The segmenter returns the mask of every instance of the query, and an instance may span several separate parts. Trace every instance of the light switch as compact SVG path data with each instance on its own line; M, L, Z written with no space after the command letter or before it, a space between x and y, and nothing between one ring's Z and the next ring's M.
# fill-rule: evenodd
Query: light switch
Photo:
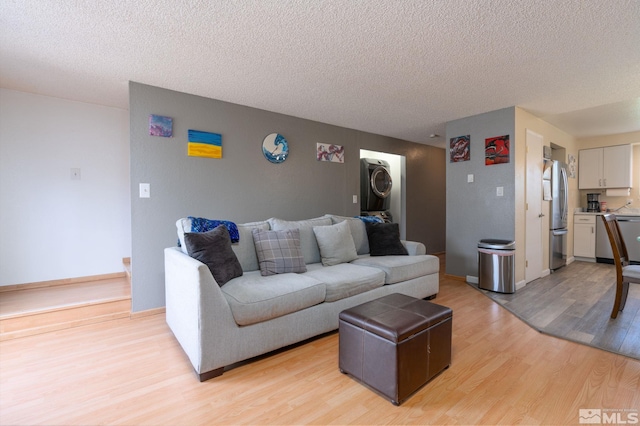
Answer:
M474 175L472 174L468 174L467 178L467 182L469 183L473 183L474 181Z
M496 190L496 195L500 197L503 196L504 191L503 188L504 187L497 187Z
M353 195L353 203L356 204L358 203L358 197L357 195Z
M139 186L139 197L142 198L150 198L150 184L148 183L140 183Z

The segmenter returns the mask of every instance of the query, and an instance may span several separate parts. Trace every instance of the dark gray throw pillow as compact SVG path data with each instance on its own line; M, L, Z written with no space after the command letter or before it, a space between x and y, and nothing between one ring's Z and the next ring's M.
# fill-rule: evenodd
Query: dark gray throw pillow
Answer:
M210 231L201 233L185 233L184 238L188 254L192 257L207 265L219 286L222 286L230 280L243 275L242 268L236 256L231 247L231 241L229 233L227 229L224 225L220 225Z
M408 255L407 251L400 239L399 227L397 223L365 223L369 243L370 253L371 256L402 255Z

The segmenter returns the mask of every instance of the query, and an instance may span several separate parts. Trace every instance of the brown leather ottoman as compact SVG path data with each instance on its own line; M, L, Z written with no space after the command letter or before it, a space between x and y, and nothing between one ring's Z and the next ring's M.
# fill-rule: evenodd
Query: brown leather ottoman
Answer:
M348 374L389 399L393 404L398 405L439 373L451 364L452 309L408 296L395 293L343 311L339 315L339 367L341 372Z

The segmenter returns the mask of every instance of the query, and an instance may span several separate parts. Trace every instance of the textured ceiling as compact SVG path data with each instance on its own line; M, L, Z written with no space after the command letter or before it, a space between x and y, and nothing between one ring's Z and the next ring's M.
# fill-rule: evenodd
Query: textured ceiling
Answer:
M443 135L447 121L516 105L579 137L640 130L640 0L444 0L237 0L219 1L121 0L101 1L61 0L1 0L0 5L0 85L6 88L128 109L128 80L441 147L445 146L444 137L429 139L431 133Z

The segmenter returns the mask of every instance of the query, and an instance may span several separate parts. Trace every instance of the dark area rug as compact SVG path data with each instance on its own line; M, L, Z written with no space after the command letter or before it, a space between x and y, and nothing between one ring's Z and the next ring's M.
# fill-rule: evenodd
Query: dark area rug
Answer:
M631 284L625 309L614 319L610 318L615 292L615 266L608 264L581 262L576 261L547 276L531 282L513 294L503 294L479 289L477 284L469 284L508 310L535 329L546 334L620 354L629 357L640 359L640 285Z

